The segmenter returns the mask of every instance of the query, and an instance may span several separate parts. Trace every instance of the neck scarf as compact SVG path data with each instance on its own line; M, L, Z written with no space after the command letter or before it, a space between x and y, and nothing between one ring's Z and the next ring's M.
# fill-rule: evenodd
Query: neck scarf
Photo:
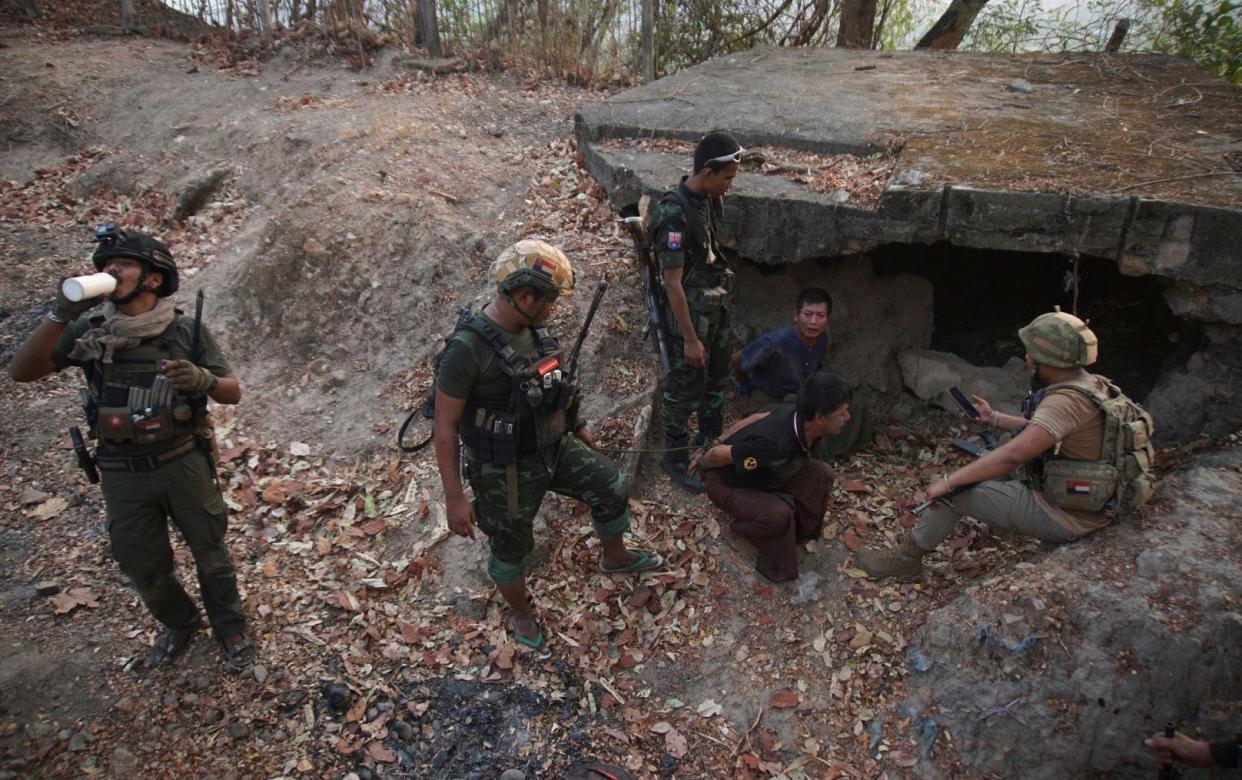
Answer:
M160 298L152 310L136 315L122 314L110 300L104 304L104 322L98 327L86 331L76 341L69 355L71 359L85 361L100 360L104 363L112 363L115 350L129 348L137 345L144 339L162 334L172 323L177 313L170 298Z

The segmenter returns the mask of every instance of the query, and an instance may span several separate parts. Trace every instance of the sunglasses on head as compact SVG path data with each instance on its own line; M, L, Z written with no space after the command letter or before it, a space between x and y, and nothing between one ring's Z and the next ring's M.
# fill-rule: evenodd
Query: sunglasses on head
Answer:
M730 163L728 162L739 163L742 161L745 149L740 147L734 152L707 160L707 164L716 163Z

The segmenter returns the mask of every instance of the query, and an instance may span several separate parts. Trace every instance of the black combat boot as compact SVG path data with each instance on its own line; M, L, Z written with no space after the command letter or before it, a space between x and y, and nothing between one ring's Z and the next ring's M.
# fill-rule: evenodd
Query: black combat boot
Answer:
M694 442L696 447L702 447L710 444L720 437L723 427L723 418L718 416L699 420L699 430Z
M666 451L663 455L661 461L661 467L677 484L687 491L693 493L701 493L704 489L702 482L697 478L688 474L689 452L686 448L688 436L682 435L674 437L666 437Z

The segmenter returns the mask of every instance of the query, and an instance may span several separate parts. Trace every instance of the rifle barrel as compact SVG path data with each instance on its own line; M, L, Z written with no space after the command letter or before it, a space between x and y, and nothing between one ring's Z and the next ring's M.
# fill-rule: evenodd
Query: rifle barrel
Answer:
M595 290L592 301L570 358L569 365L570 369L576 373L578 356L594 317L605 293L608 285L606 280L601 280Z

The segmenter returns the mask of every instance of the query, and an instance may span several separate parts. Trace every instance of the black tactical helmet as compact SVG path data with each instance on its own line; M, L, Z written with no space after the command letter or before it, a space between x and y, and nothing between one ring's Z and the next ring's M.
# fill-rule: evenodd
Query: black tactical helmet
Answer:
M109 259L116 257L127 257L143 262L149 270L159 271L163 277L162 283L155 291L158 297L169 297L177 291L179 284L177 268L169 249L164 243L139 231L124 231L115 223L107 223L96 227L94 240L99 244L91 257L97 271L102 271Z

